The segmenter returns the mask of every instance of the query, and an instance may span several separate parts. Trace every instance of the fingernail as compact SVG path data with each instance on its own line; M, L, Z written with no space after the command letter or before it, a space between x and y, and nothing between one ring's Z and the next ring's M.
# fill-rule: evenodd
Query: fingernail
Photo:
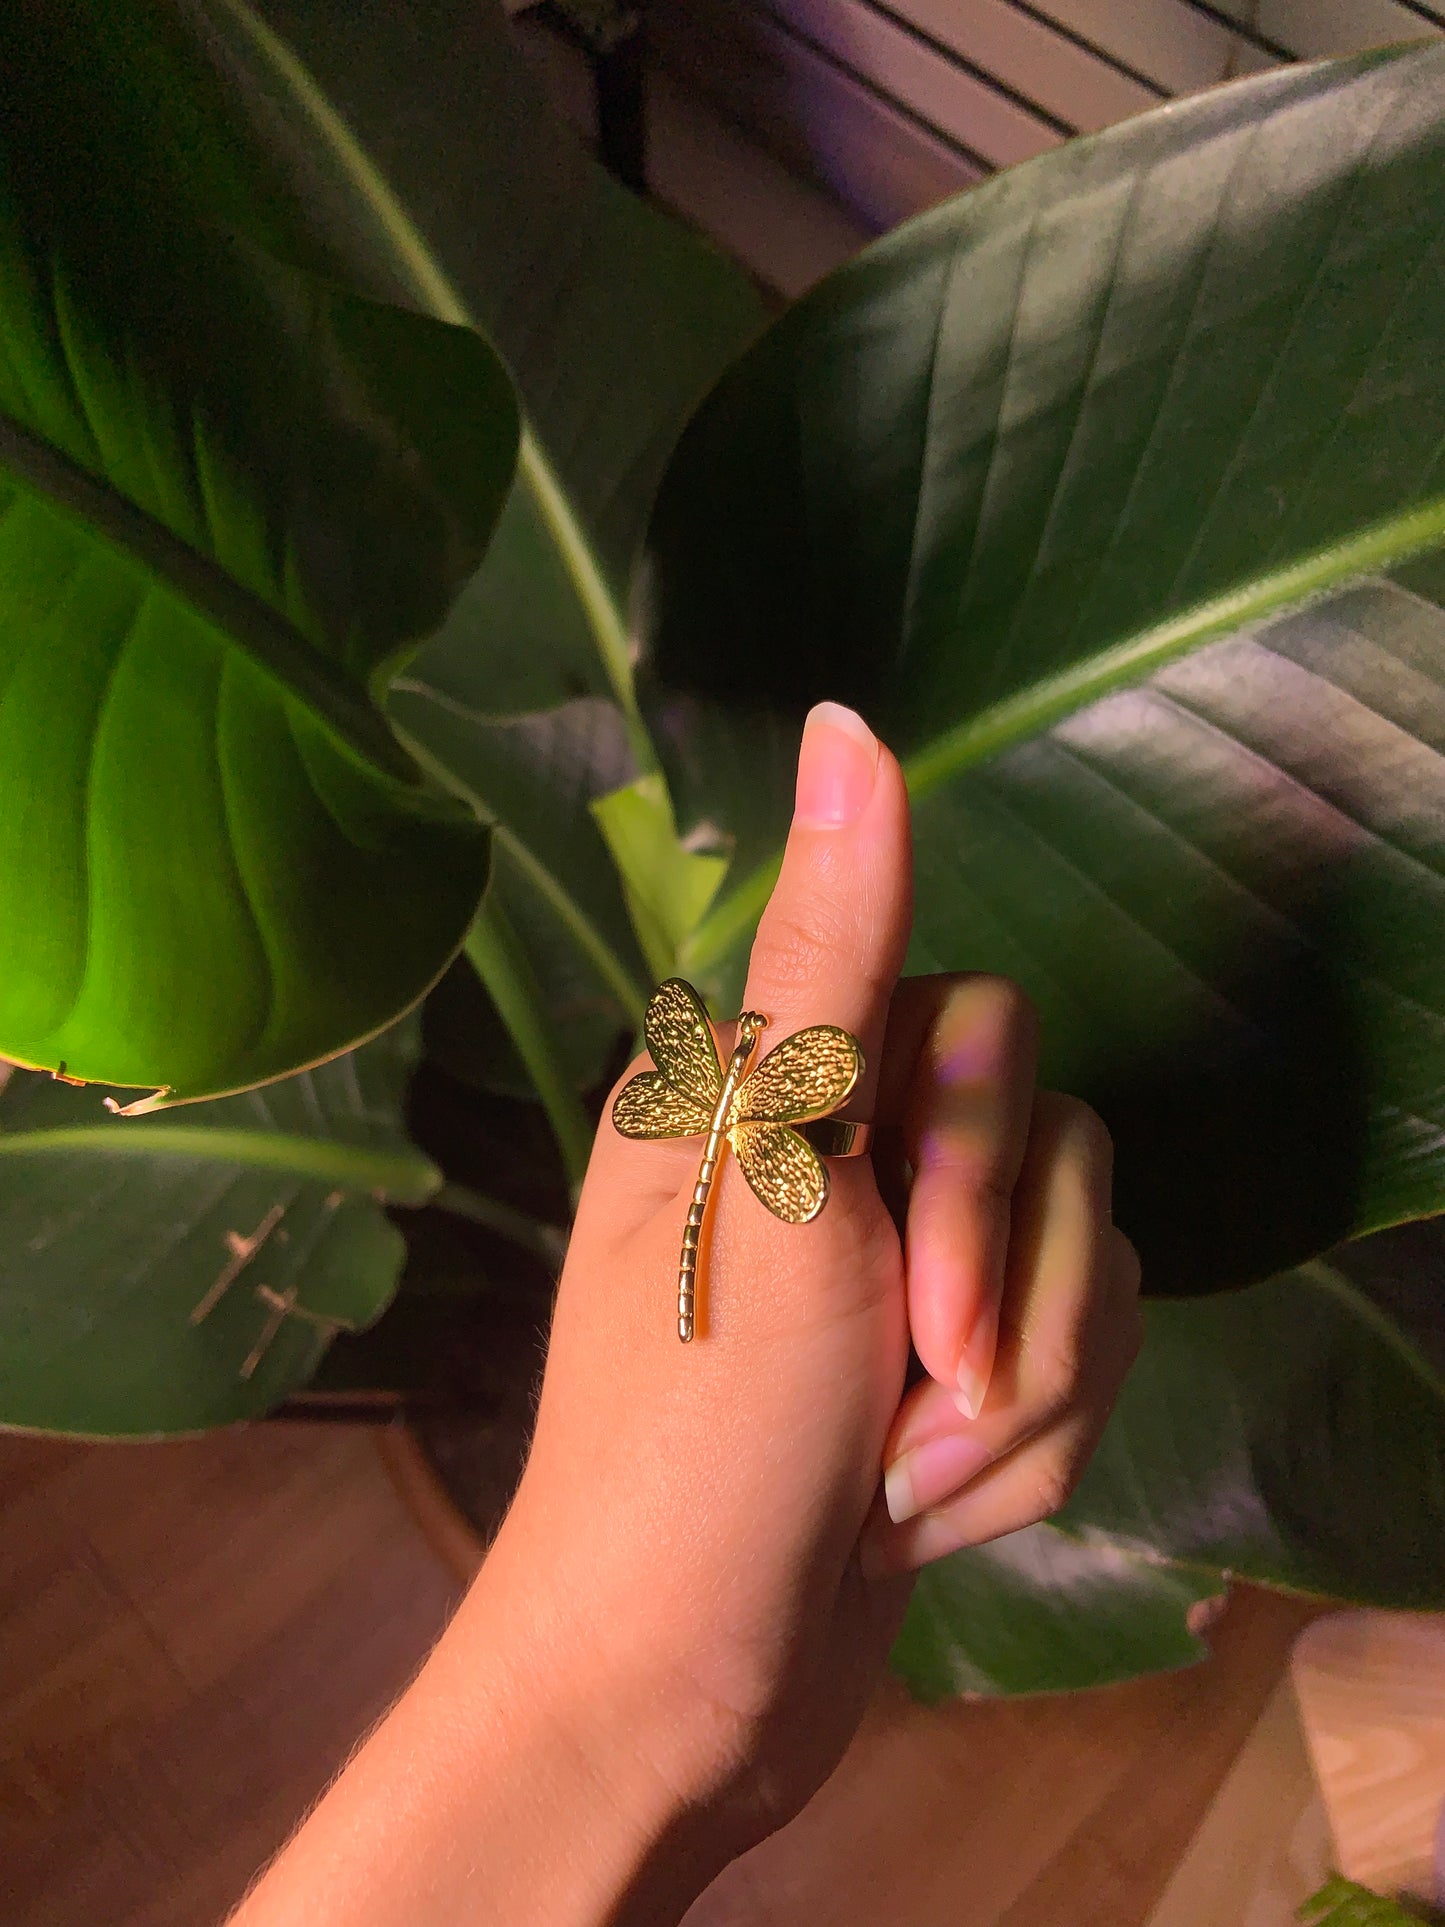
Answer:
M946 1434L928 1440L900 1456L884 1473L884 1493L889 1516L898 1525L959 1491L993 1459L993 1453L978 1437L961 1434Z
M963 1415L970 1420L977 1419L982 1409L991 1378L997 1346L997 1310L990 1306L978 1319L964 1345L957 1371L958 1390L953 1399Z
M873 792L878 765L879 743L862 718L855 712L834 702L816 704L806 719L798 763L794 821L810 828L838 828L854 822L863 812Z

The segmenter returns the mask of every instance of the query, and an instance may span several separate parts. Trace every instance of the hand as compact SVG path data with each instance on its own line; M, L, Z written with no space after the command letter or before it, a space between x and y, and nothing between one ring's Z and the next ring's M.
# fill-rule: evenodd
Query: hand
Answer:
M686 1796L725 1808L735 1844L746 1845L792 1816L830 1772L853 1733L901 1619L912 1566L1039 1520L1061 1504L1094 1446L1139 1339L1138 1261L1110 1220L1110 1142L1096 1115L1076 1099L1035 1091L1035 1018L1016 986L985 976L897 980L909 938L912 865L907 794L898 764L852 713L827 706L810 720L800 759L797 812L779 879L753 948L744 1005L770 1017L758 1051L811 1022L840 1023L860 1038L870 1070L845 1113L875 1120L902 1235L866 1159L832 1162L830 1202L811 1224L790 1227L765 1211L726 1154L718 1171L700 1274L698 1339L679 1345L673 1316L680 1235L700 1156L697 1141L628 1142L603 1117L559 1294L532 1455L504 1534L520 1586L550 1594L590 1661L622 1679L641 1677L669 1718L647 1743ZM929 1376L903 1396L910 1335Z
M515 1502L472 1590L424 1670L237 1917L244 1927L426 1927L476 1918L550 1927L674 1921L718 1870L798 1811L832 1770L854 1732L899 1625L917 1564L1041 1519L1064 1499L1096 1440L1139 1340L1138 1262L1110 1221L1110 1144L1096 1116L1076 1100L1034 1091L1035 1019L1018 989L996 978L898 979L910 931L911 854L907 796L898 763L851 713L827 705L811 717L800 756L797 811L779 879L753 948L745 1005L770 1017L760 1048L814 1022L842 1024L861 1040L869 1069L846 1114L876 1119L875 1158L833 1162L827 1207L803 1227L773 1219L726 1155L718 1171L700 1269L697 1339L678 1343L675 1276L698 1142L627 1142L604 1119L595 1145L558 1297L533 1446ZM904 1395L910 1338L927 1375Z

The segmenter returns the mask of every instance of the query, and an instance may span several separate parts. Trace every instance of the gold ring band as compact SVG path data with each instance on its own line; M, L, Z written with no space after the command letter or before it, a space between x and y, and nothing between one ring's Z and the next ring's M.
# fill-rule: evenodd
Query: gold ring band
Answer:
M846 1157L863 1155L868 1150L872 1133L872 1125L831 1117L825 1117L800 1124L796 1127L822 1157Z

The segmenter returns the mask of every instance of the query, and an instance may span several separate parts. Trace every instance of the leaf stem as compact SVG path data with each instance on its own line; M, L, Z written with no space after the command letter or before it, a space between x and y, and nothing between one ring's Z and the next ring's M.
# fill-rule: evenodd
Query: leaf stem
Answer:
M289 45L243 0L221 0L226 10L308 117L367 210L418 303L437 318L487 335L471 308L438 259L394 189ZM517 470L558 550L585 613L605 671L625 717L633 750L643 774L659 768L659 759L637 703L624 613L606 580L576 510L543 449L524 420Z
M1203 644L1338 592L1348 583L1389 568L1417 554L1438 548L1445 537L1445 497L1437 497L1171 615L1136 635L1094 650L1088 657L992 705L914 753L905 764L911 795L920 799L962 769L974 767L1019 742L1034 737L1069 714Z
M552 1128L574 1195L580 1190L593 1134L579 1097L567 1073L546 1015L542 992L520 942L493 895L486 897L466 939L465 951L492 998L532 1078Z
M421 768L438 783L468 804L490 831L496 846L505 850L529 885L546 901L636 1026L640 1028L648 993L566 886L509 824L452 768L401 723L391 720L398 740ZM397 687L463 714L470 714L422 683L405 678Z
M281 687L301 702L370 766L414 789L421 774L405 754L367 694L296 627L213 560L98 478L7 416L0 414L0 468L19 480L23 488L164 583L173 594L234 641Z
M354 1192L379 1194L395 1204L422 1205L429 1201L441 1185L441 1172L424 1154L408 1146L389 1149L300 1134L143 1120L130 1122L58 1126L0 1133L0 1156L42 1156L58 1152L81 1153L107 1158L184 1157L237 1164L276 1172Z
M917 749L903 764L911 797L918 801L955 776L1035 736L1117 688L1141 680L1161 665L1213 640L1336 593L1348 584L1440 546L1445 537L1445 497L1438 497L1167 617L1139 634L1095 650L1085 658L991 705ZM769 857L725 894L695 931L684 952L685 964L701 972L720 958L754 925L769 897L781 864L781 852Z
M557 914L618 1000L635 1026L641 1025L648 994L559 879L507 824L498 819L493 822L493 836L512 858L527 879Z
M1340 1302L1419 1379L1434 1397L1445 1403L1445 1380L1406 1332L1346 1274L1323 1258L1305 1262L1296 1268L1296 1273Z
M539 1259L551 1269L558 1267L567 1252L568 1234L560 1227L542 1222L511 1206L465 1186L448 1182L429 1200L433 1207L496 1233Z
M530 493L558 549L589 622L605 672L625 720L630 744L642 775L659 770L659 760L636 699L626 623L621 609L606 581L569 500L525 419L518 454L518 474Z

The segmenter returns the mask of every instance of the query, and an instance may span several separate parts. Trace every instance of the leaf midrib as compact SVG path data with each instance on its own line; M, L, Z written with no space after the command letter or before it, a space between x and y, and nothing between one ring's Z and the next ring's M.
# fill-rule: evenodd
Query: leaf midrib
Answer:
M392 779L415 787L420 775L367 695L279 612L230 574L216 559L195 548L116 489L8 415L0 411L0 472L144 571L217 629L364 761Z
M1383 1345L1445 1410L1445 1379L1405 1331L1347 1275L1321 1258L1308 1261L1297 1268L1297 1274L1316 1288L1335 1298Z
M464 799L524 872L535 890L549 903L636 1026L640 1028L648 994L601 929L557 873L494 807L402 725L394 725L413 757L443 785ZM497 721L418 678L404 678L393 685L394 692L412 695L462 720L484 726Z
M397 1204L423 1205L441 1186L443 1176L434 1164L419 1152L405 1147L387 1150L294 1133L260 1132L239 1128L137 1123L130 1125L82 1125L46 1127L0 1134L0 1158L82 1152L108 1158L185 1157L198 1161L227 1163L278 1172L356 1192L382 1195Z
M373 214L414 297L434 318L486 335L476 316L438 261L383 174L371 160L344 119L287 44L241 0L219 1L289 90ZM587 538L579 516L550 461L524 418L518 453L518 473L554 543L581 604L615 699L624 713L635 754L644 768L656 767L656 756L636 701L626 620Z
M1167 662L1209 642L1340 592L1348 584L1445 545L1445 499L1445 495L1371 525L1348 539L1304 552L1291 562L1169 616L1134 635L1120 639L1002 699L924 744L903 761L911 797L919 801L956 777L1035 736L1116 689L1142 680ZM702 922L685 949L684 964L701 971L719 961L758 919L776 881L782 858L778 850L741 881Z

